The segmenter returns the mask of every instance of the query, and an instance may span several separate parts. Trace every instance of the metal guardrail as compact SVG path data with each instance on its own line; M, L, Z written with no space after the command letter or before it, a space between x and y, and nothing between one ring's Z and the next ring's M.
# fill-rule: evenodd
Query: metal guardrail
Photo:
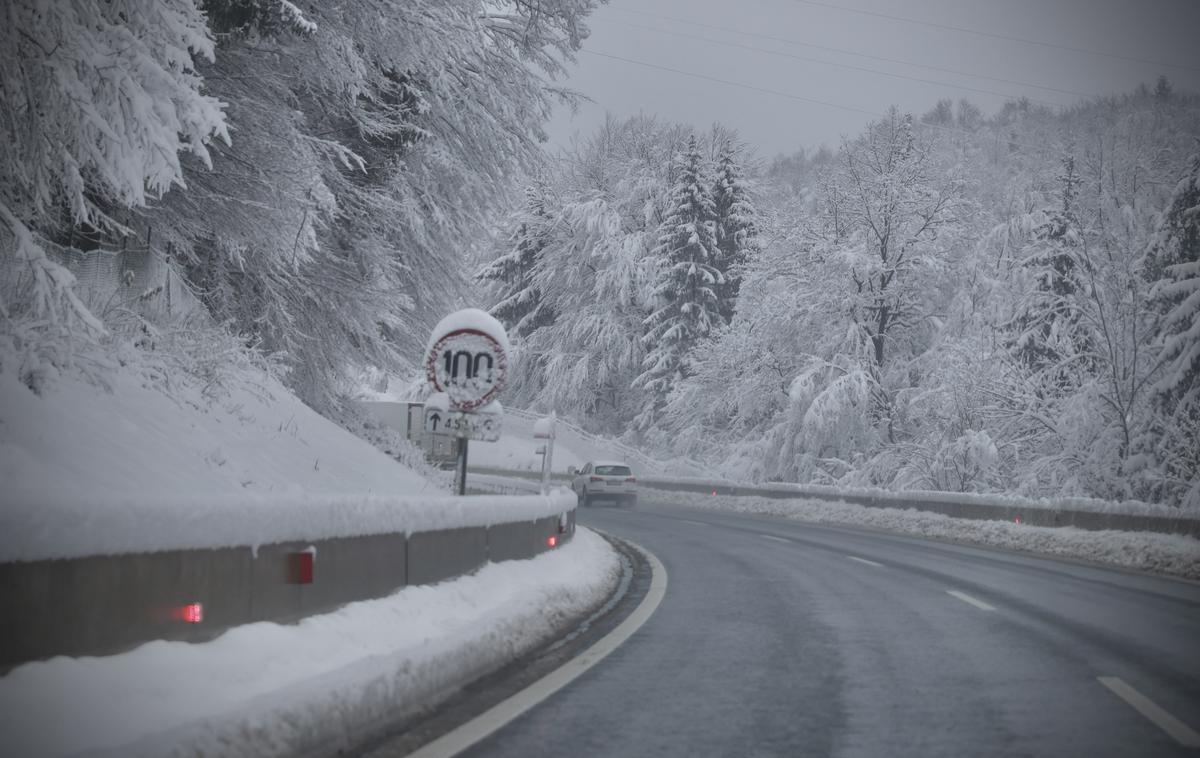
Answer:
M112 655L152 640L205 641L234 626L261 621L292 623L351 602L386 596L406 586L433 583L470 573L487 562L531 558L570 540L574 532L574 510L532 521L409 533L394 533L213 549L193 549L0 564L0 604L5 620L0 626L0 674L18 664L57 656Z
M1005 505L924 498L900 493L831 493L825 488L806 489L803 485L780 487L733 484L721 481L704 480L682 481L638 476L639 487L664 491L691 492L704 495L755 496L777 499L811 498L837 501L873 508L911 509L965 519L1014 521L1033 526L1058 527L1070 526L1091 531L1115 530L1124 531L1140 531L1182 535L1200 538L1200 519L1195 518L1043 507L1016 503ZM472 468L480 473L512 477L528 477L529 473L496 469ZM570 476L554 475L555 481L570 481Z

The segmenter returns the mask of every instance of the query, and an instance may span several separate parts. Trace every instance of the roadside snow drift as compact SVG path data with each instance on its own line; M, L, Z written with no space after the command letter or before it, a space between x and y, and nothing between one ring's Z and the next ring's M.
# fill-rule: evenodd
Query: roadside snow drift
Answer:
M1146 532L1090 531L1069 527L1038 527L1004 521L969 520L910 509L879 508L808 498L787 500L750 496L741 497L647 490L643 496L664 502L710 510L721 510L777 516L814 523L865 527L904 534L1054 555L1200 580L1200 540L1184 536Z

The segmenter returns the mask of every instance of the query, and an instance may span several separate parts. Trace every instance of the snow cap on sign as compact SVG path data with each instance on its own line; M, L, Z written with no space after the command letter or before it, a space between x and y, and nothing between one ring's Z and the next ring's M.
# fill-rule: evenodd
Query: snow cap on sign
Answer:
M537 419L533 425L533 436L540 439L547 438L553 438L555 434L555 426L556 416L548 416Z
M437 342L450 333L465 329L470 329L482 332L497 342L505 353L511 353L511 348L506 331L501 323L491 315L482 310L475 308L468 308L451 313L445 317L434 327L424 353L429 354Z
M485 405L476 409L474 413L486 415L493 415L502 416L504 412L503 404L498 400L493 399Z
M425 400L425 408L429 410L437 410L448 411L450 407L450 398L445 392L434 392Z

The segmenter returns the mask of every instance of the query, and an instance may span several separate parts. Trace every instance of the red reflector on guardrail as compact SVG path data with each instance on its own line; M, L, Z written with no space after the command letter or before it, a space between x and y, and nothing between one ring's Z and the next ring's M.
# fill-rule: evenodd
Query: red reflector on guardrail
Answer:
M290 553L288 557L288 582L292 584L312 584L314 576L314 554L309 551Z
M191 603L176 608L172 610L172 619L186 623L197 624L202 622L203 618L203 607L201 603Z

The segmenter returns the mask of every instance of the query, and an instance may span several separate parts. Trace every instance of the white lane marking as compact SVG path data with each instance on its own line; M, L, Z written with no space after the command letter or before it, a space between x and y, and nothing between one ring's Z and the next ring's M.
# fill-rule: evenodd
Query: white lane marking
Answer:
M791 540L767 534L758 535L764 539L787 544L792 544Z
M705 522L696 521L688 519L680 519L680 521L691 524L695 525L704 526L709 526L711 525Z
M654 555L638 545L628 543L643 554L652 569L651 583L646 595L638 606L622 623L585 651L562 666L468 722L411 753L407 758L451 758L489 736L564 687L594 666L633 635L653 614L663 599L667 586L668 578L664 567Z
M870 560L850 555L845 556L851 560L864 564L875 567L882 567L883 564Z
M972 605L982 610L989 611L995 611L994 607L960 591L952 590L947 590L948 594L956 598Z
M1097 680L1174 739L1184 747L1200 747L1200 734L1133 688L1118 677L1098 676Z

